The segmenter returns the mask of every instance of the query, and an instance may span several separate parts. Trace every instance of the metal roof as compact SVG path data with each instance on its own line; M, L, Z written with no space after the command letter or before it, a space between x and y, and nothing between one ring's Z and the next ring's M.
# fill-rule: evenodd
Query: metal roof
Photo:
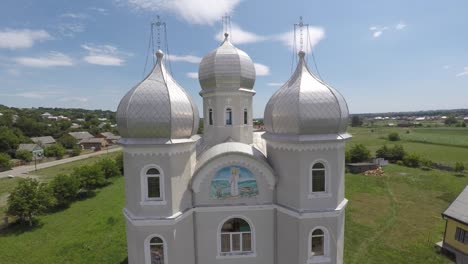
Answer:
M90 143L102 143L106 141L106 139L104 138L84 138L86 139L82 139L79 143L79 144Z
M34 143L43 144L52 144L56 143L55 139L51 136L44 136L42 137L32 137L31 139Z
M197 107L193 102L190 96L185 91L172 77L165 68L162 61L164 54L160 49L157 53L157 61L151 73L141 82L129 91L122 99L118 107L117 114L117 122L120 135L124 138L163 138L172 139L189 138L198 131L199 116Z
M450 205L444 212L443 215L454 219L464 223L468 225L468 184L464 189L459 195Z
M278 90L272 96L266 106L264 117L265 126L267 132L275 134L305 135L320 134L341 134L345 132L347 127L349 111L345 99L338 91L327 85L313 75L309 69L305 60L305 54L302 50L299 54L299 61L296 70L290 79Z
M86 138L90 138L94 137L93 135L86 131L83 131L79 132L69 132L68 134L78 140L81 140Z
M36 144L20 144L17 150L24 150L31 151L31 152L35 150L42 150L42 148Z
M256 76L254 64L248 55L243 51L235 47L229 40L228 34L225 34L225 39L220 46L207 54L202 60L199 67L199 80L202 90L227 89L231 89L236 90L240 88L249 89L253 89Z

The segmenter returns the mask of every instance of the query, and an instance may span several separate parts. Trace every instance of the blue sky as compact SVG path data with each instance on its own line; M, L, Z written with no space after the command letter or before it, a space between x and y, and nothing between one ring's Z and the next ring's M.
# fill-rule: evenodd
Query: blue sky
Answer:
M254 117L262 117L265 105L272 93L289 78L293 61L292 34L293 25L302 15L309 26L309 39L314 52L320 74L323 80L340 91L347 100L351 113L463 108L468 108L468 18L468 1L402 1L339 1L203 0L175 0L51 1L2 0L0 7L0 104L18 107L74 107L115 110L122 96L143 77L151 22L159 15L167 24L173 76L192 96L200 107L202 101L198 94L200 87L196 75L200 58L219 45L222 32L221 17L227 12L231 15L233 43L248 53L257 66L256 95L254 99ZM309 55L311 69L316 70Z

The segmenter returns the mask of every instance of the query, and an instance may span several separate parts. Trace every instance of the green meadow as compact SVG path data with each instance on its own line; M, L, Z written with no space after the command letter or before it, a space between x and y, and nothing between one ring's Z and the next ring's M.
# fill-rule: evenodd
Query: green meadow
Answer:
M447 171L414 169L396 165L390 165L384 168L385 176L366 176L362 174L346 174L346 196L349 201L346 211L345 244L344 259L346 264L369 263L452 263L444 257L436 253L433 248L434 243L442 239L445 223L440 215L458 194L468 183L468 174L457 175ZM98 190L95 197L75 202L68 209L38 217L39 225L32 229L16 226L0 231L0 263L126 263L125 221L121 211L124 205L124 180L121 176L108 186ZM385 138L390 131L399 131L401 140L396 143L403 144L407 152L415 152L435 162L450 165L460 160L468 166L468 148L464 145L467 129L411 129L406 135L407 128L383 128L365 128L349 128L353 138L347 145L362 143L373 151L384 144L394 144ZM82 165L92 161L88 160L58 166L42 170L35 173L41 178L48 180L60 173L68 173L73 167ZM17 179L0 180L0 192L4 193L10 191Z

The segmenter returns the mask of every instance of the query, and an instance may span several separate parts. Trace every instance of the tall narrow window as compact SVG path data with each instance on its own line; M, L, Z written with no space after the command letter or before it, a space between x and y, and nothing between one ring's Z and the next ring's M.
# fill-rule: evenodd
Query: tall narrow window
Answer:
M310 244L311 246L310 251L311 249L310 254L312 257L315 256L321 256L325 255L325 236L323 230L319 229L317 229L312 232Z
M325 183L326 169L323 163L318 162L314 164L312 168L311 183L311 191L314 192L325 192Z
M164 244L163 240L159 237L152 237L149 244L150 252L150 263L153 264L164 264L164 257L165 259L164 252Z
M154 168L149 168L146 173L147 183L147 196L148 200L161 200L162 197L161 192L161 175L158 169Z
M232 110L231 108L227 108L226 111L226 125L232 125Z
M209 111L208 117L209 116L208 118L209 122L209 125L213 125L213 109L210 108Z
M455 240L459 241L460 242L466 244L468 244L468 231L465 230L461 228L457 227L456 230L455 236Z
M223 225L221 229L220 238L221 243L220 250L220 255L228 256L231 255L245 255L249 254L253 252L252 245L252 233L250 225L244 220L240 218L233 218L226 221Z
M244 109L244 116L243 114L244 120L244 125L247 125L248 123L248 113L247 109Z

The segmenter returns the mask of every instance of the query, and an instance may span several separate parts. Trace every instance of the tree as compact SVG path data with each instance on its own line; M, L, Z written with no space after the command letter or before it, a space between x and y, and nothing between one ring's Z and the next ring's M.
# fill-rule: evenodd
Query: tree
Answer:
M82 150L79 146L75 145L72 150L71 155L71 156L76 157L74 156L79 156L81 152L81 150Z
M354 127L358 127L362 126L363 122L361 118L359 116L355 115L353 115L351 122L351 126Z
M17 150L16 153L16 158L28 162L32 161L33 157L33 155L31 151L25 150Z
M447 125L449 125L449 126L457 123L457 119L456 119L455 115L450 115L445 119L444 123Z
M396 132L391 132L393 133L389 133L388 136L388 140L391 141L399 141L400 139L400 137L398 133Z
M0 127L0 152L14 154L20 143L20 139L18 137L12 130L5 127Z
M85 189L89 191L104 186L106 183L106 179L104 174L100 167L96 164L92 164L94 165L87 165L80 167L74 169L72 173L72 177L77 177L80 181L80 187Z
M57 140L61 145L67 149L71 149L77 146L78 141L73 137L68 134L64 134L59 138Z
M421 160L420 156L414 153L411 153L407 155L403 158L403 163L405 166L412 167L418 167L420 166L420 162Z
M47 157L55 157L59 158L59 159L63 157L65 153L65 148L63 148L63 146L59 144L52 144L54 145L47 146L44 150L44 155Z
M28 221L30 226L34 225L33 224L33 218L37 215L42 213L50 206L54 204L54 200L47 185L44 183L40 183L35 179L28 178L26 179L22 179L15 188L10 194L7 201L8 207L8 214L16 216L20 219L21 223Z
M460 173L464 171L465 168L463 162L456 162L455 165L455 172L456 172Z
M362 144L357 144L353 146L350 149L347 154L349 155L349 160L354 163L357 162L363 162L369 160L371 156L370 153L370 151Z
M121 174L117 165L115 161L111 159L108 158L104 158L97 162L97 164L100 168L100 169L103 173L106 179L112 178L113 177L120 176Z
M4 153L0 153L0 171L3 171L11 169L11 160L10 156Z
M59 174L50 182L50 186L52 194L55 198L57 202L57 206L62 207L66 207L70 205L76 198L80 188L80 179L72 176L63 174Z
M392 150L389 148L384 144L382 147L376 150L376 157L379 158L383 158L387 160L392 160Z
M403 147L404 146L397 144L399 145L394 145L394 146L391 151L391 158L390 160L394 161L403 160L406 155L406 153Z

